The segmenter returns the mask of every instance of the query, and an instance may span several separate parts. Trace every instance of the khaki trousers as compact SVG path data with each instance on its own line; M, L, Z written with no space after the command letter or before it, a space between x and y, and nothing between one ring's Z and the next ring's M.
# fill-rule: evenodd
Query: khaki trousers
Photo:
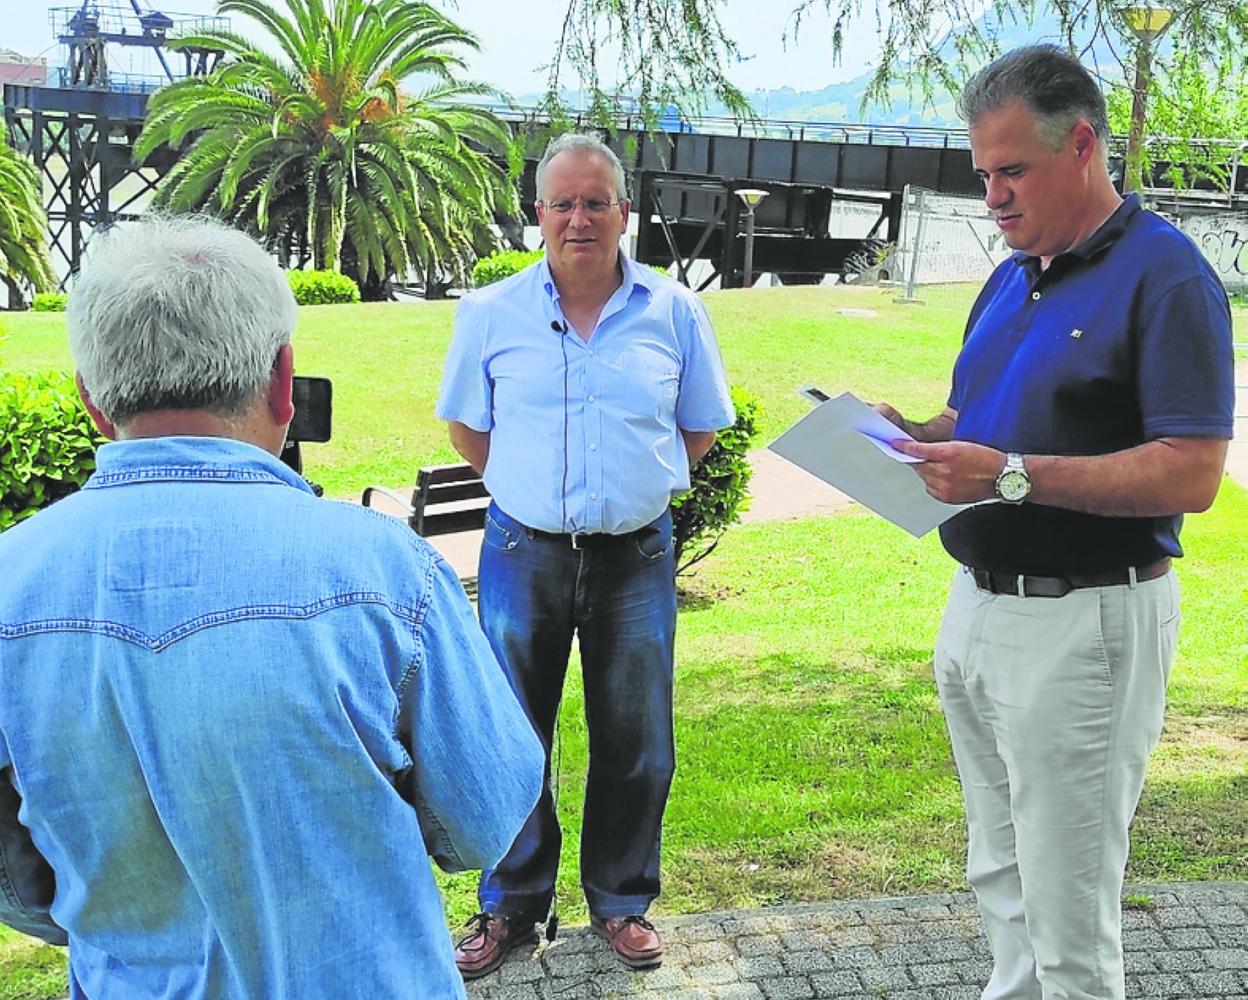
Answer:
M1121 1000L1124 996L1120 898L1129 845L1128 829L1142 789L1148 757L1160 734L1179 617L1179 589L1173 572L1139 584L1077 590L1059 598L997 596L976 588L967 570L958 571L936 645L935 673L963 791L969 834L967 874L976 895L995 966L982 1000Z

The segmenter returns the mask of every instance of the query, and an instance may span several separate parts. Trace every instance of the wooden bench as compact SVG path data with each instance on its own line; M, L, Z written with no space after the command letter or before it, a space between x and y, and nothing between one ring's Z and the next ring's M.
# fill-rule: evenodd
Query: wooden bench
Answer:
M480 476L466 463L421 467L409 502L393 491L380 486L371 486L364 490L361 502L365 507L376 507L375 500L380 495L403 512L409 527L422 537L427 537L483 529L490 496ZM461 579L470 596L475 596L476 576Z

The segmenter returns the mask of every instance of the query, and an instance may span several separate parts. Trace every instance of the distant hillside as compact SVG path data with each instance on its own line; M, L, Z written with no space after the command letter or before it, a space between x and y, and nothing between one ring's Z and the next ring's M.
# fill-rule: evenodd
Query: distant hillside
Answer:
M890 87L888 106L873 104L863 108L863 100L872 74L867 72L852 79L815 91L796 91L789 87L754 91L748 95L760 117L769 120L860 122L878 124L900 124L955 128L963 126L956 113L955 97L943 88L935 88L931 102L925 102L918 82L899 82ZM1002 51L1030 44L1041 43L1064 44L1057 18L1038 19L1034 24L1016 24L998 33ZM1101 42L1082 58L1106 82L1112 84L1121 81L1122 70L1107 47ZM713 114L724 113L723 107L712 110Z
M787 87L773 90L751 92L748 96L760 118L771 121L829 122L869 122L875 124L905 124L938 127L959 127L953 97L943 89L934 94L932 107L925 105L919 89L903 83L894 84L890 89L890 100L887 109L875 104L862 109L863 96L869 81L869 75L863 74L857 78L816 91L799 92ZM723 113L722 107L711 113Z
M962 125L956 113L954 96L942 88L937 89L930 103L924 101L918 83L897 82L890 89L888 107L873 105L863 108L863 100L870 78L869 71L849 80L811 91L797 91L790 87L753 91L747 95L759 116L768 121L829 122L860 122L876 124L898 124L958 128ZM1045 18L1031 24L1016 24L999 33L1001 48L1005 50L1038 42L1062 44L1057 18ZM1106 47L1100 44L1083 58L1108 83L1121 81L1122 70ZM568 92L564 97L572 107L578 107L579 94ZM727 114L725 107L712 105L706 112L711 115ZM819 45L821 41L812 37L801 40L800 45ZM521 97L521 104L537 103L537 95Z

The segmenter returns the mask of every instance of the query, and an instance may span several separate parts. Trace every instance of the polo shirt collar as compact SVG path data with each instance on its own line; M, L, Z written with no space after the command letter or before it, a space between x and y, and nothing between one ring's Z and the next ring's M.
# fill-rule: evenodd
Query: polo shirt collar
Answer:
M1142 209L1138 193L1130 193L1106 221L1092 234L1081 243L1054 258L1053 265L1063 258L1077 258L1083 260L1088 260L1112 246L1125 232L1131 220ZM1017 251L1012 259L1034 277L1041 273L1040 258Z

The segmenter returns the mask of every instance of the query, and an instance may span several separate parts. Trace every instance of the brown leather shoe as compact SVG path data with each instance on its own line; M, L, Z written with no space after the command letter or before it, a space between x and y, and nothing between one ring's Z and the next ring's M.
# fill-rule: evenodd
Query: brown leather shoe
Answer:
M515 923L507 918L482 911L468 920L467 927L471 930L455 946L454 956L457 967L466 981L484 976L493 971L501 964L509 951L516 947L537 942L537 934L533 923Z
M591 915L591 927L595 933L609 942L617 958L631 968L638 969L656 966L661 963L663 946L661 937L657 929L642 916L638 915L604 918Z

